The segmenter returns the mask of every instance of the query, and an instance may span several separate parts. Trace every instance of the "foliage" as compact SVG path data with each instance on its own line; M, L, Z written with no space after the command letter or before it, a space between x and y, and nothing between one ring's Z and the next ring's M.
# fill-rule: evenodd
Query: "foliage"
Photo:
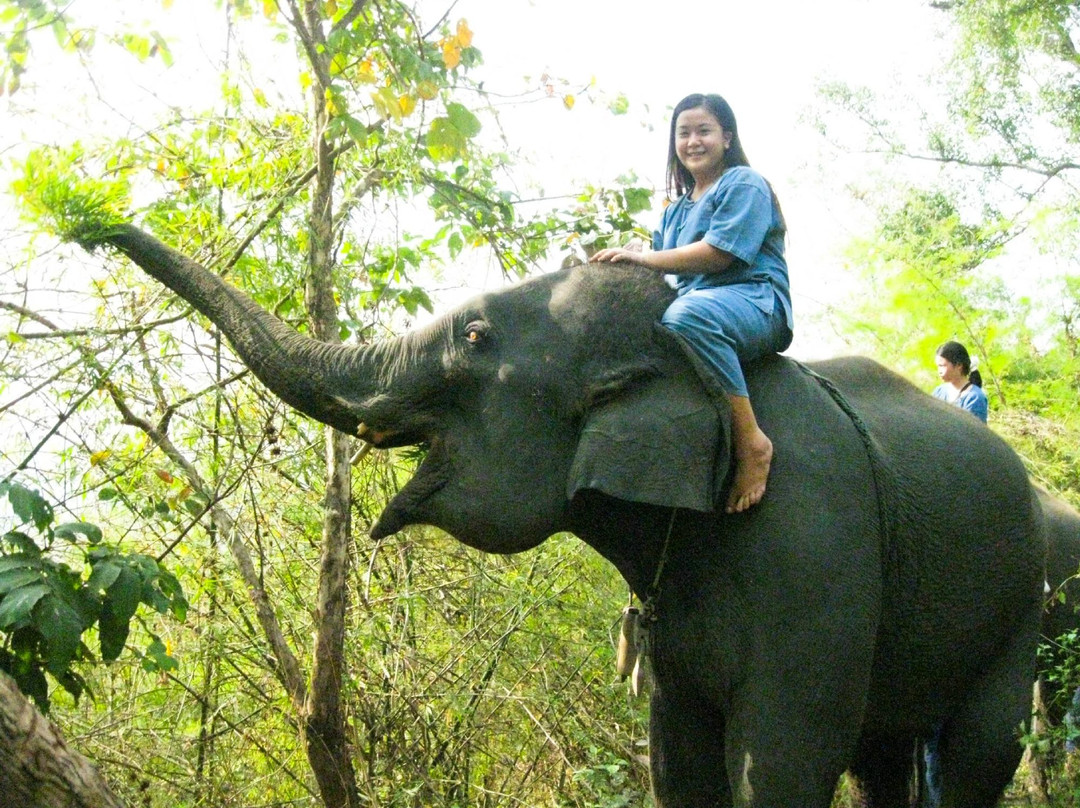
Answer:
M187 607L179 580L154 559L138 553L125 553L104 543L101 529L84 521L55 524L55 511L37 492L11 481L0 482L0 496L6 496L17 523L0 537L0 630L5 636L4 648L0 649L0 666L45 712L50 707L46 671L76 699L89 688L78 663L94 661L94 655L81 637L96 627L101 661L116 661L127 643L130 624L141 604L183 620ZM153 638L142 659L147 670L171 670L178 664L157 637ZM39 535L37 541L25 532L27 528Z
M1074 159L1080 98L1073 90L1080 76L1072 40L1079 20L1075 2L961 1L940 5L950 22L955 46L939 85L944 103L897 120L864 88L831 85L822 92L834 113L831 121L822 113L823 132L834 133L841 117L857 121L865 135L862 148L883 156L880 167L920 165L922 171L872 189L858 188L862 199L890 199L874 207L875 231L853 243L847 257L861 284L851 307L832 315L855 348L901 370L926 389L934 385L932 357L936 346L950 338L965 343L974 356L991 400L991 425L1014 443L1039 481L1068 499L1080 500L1075 450L1080 422L1080 345L1076 340L1077 294L1075 245L1080 232L1075 212L1080 201L1068 177L1080 164Z
M73 662L93 700L53 700L53 712L74 744L96 761L132 802L183 805L319 804L323 799L305 749L316 659L312 645L326 624L319 607L325 465L319 428L274 400L237 362L216 332L115 255L85 257L40 237L6 259L0 296L0 416L10 425L0 450L52 502L123 544L39 538L41 561L70 567L72 592L96 591L96 619ZM483 25L442 14L430 27L405 3L221 2L216 7L227 43L194 105L169 96L170 75L198 57L129 23L80 27L82 8L39 0L40 17L83 32L72 82L86 74L95 82L87 102L72 88L68 105L123 109L116 137L48 131L58 148L11 147L24 171L16 187L24 217L62 239L90 244L120 221L134 220L228 279L297 330L311 331L312 252L327 248L339 339L356 344L379 339L439 306L440 288L488 261L509 278L534 270L542 260L576 251L575 240L624 239L651 196L631 178L571 195L566 209L528 198L510 173L514 157L500 131L495 100L474 77ZM336 664L350 760L363 800L376 805L602 804L621 795L646 805L647 773L633 755L643 751L645 713L613 679L611 624L626 591L606 564L574 540L562 537L516 559L489 558L417 528L374 545L365 530L415 466L414 453L371 454L353 467L345 648ZM127 646L147 648L140 660L121 654L107 666L89 664L118 650L124 607L152 560L159 577L141 579L179 609L160 564L167 562L190 604L184 624L128 620ZM52 24L26 27L15 70L26 80L45 58L71 67L69 50L51 51ZM134 78L123 97L114 92L105 52L119 52ZM315 201L330 198L329 234L312 226ZM612 775L573 776L598 762L625 762ZM9 103L33 105L33 83L25 80ZM563 115L575 98L567 92L551 99Z
M46 231L91 250L98 245L117 227L129 220L130 196L128 185L122 180L107 180L76 176L74 169L84 157L82 148L77 145L63 153L50 149L33 151L25 162L22 176L14 182L12 189L27 215Z

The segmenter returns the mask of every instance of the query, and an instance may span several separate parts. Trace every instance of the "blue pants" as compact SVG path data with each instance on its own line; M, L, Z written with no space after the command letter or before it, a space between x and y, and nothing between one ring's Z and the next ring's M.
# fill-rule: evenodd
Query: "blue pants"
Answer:
M660 323L684 338L712 372L728 395L749 397L740 364L786 349L791 343L792 333L787 324L782 306L775 300L771 315L731 287L695 288L677 297L664 313Z

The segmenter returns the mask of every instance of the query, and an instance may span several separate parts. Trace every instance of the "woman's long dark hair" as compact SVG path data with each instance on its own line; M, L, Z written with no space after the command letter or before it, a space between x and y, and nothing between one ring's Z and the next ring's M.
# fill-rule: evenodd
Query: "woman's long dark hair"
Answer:
M981 375L978 370L971 370L971 358L969 352L963 344L956 341L947 341L938 347L936 355L940 356L952 364L959 366L963 375L968 378L969 383L982 388Z
M721 95L693 93L683 98L674 108L670 124L666 179L666 190L668 199L673 201L694 187L693 176L678 158L676 151L676 126L679 115L686 110L703 108L719 122L723 130L731 135L731 140L724 156L724 170L736 166L750 166L749 162L739 136L736 119L732 109ZM786 223L776 194L769 183L772 199L778 213L782 228L786 231Z

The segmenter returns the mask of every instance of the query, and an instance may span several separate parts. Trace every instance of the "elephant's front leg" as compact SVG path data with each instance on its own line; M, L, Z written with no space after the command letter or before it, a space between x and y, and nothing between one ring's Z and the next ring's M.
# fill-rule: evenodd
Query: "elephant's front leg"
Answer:
M714 692L710 698L693 686L678 686L678 680L659 676L652 697L650 748L654 791L659 808L701 808L705 806L829 808L837 782L854 746L858 723L855 704L844 703L843 694L806 683L810 676L780 682L774 674L762 671L735 686L725 698Z
M650 765L653 788L657 808L700 808L704 806L726 808L733 805L732 795L725 772L724 738L725 728L723 719L719 712L677 687L665 686L656 681L652 691L650 706Z
M816 679L810 668L783 669L771 666L750 675L733 690L725 717L725 745L727 774L736 807L773 808L796 805L800 808L829 808L839 779L851 757L859 726L859 698L847 699L858 687L842 678L833 683Z

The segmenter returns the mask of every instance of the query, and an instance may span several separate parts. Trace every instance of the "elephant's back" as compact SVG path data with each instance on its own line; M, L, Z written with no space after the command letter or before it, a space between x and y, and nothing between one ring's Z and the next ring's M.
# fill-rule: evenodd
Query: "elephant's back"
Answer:
M1009 638L1028 630L1038 613L1045 548L1032 491L1024 465L1006 443L982 422L956 407L940 402L869 359L852 358L810 364L811 370L830 380L866 426L873 450L886 473L887 543L884 573L885 589L870 703L889 714L882 720L917 720L921 709L936 710L934 690L944 682L973 681Z

